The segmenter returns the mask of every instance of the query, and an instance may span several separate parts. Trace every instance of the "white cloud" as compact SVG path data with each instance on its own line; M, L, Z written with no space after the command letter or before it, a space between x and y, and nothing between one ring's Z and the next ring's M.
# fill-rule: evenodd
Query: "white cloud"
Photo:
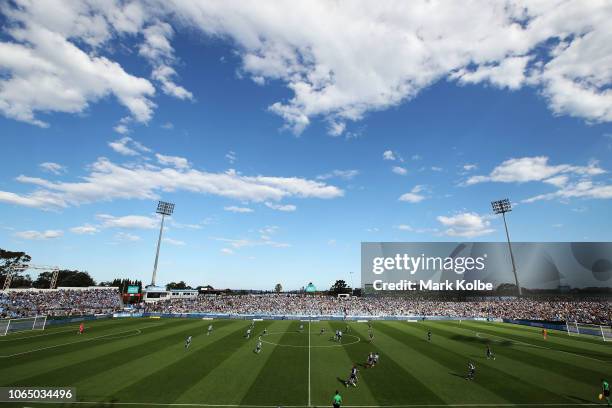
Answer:
M59 175L66 172L66 167L57 163L49 162L45 162L38 165L44 171L55 174L55 175Z
M346 126L345 122L331 121L329 125L328 132L331 136L339 136L343 134L346 128Z
M463 68L451 74L451 78L457 79L461 84L472 84L486 81L500 88L507 88L513 90L519 89L525 82L527 78L525 74L528 62L533 58L529 56L523 57L509 57L504 60L490 64L481 65L475 70L471 70Z
M422 185L415 185L417 186L413 187L411 191L400 196L399 201L401 201L413 203L417 203L422 201L427 198L424 194L420 194L424 191L425 187Z
M234 253L234 251L232 249L228 248L222 248L220 251L224 254L229 255L233 255Z
M387 160L394 161L396 160L396 156L394 152L391 150L387 150L383 152L383 160Z
M254 210L250 208L246 207L231 206L227 206L223 208L225 211L237 213L250 213L254 212Z
M442 172L443 170L443 168L435 166L433 166L432 165L431 170L437 172Z
M606 172L599 167L597 162L592 162L585 166L577 166L565 164L557 165L548 165L549 158L545 156L536 156L534 157L513 158L505 161L493 169L489 175L485 176L480 175L470 177L465 183L469 185L486 182L521 183L536 181L542 181L548 179L558 183L561 180L552 178L561 174L570 173L577 175L591 176L603 174Z
M232 253L237 250L248 247L257 247L264 246L276 248L286 248L291 246L289 243L279 242L272 240L270 236L274 231L270 232L267 234L265 233L266 229L264 228L261 232L260 230L261 236L257 239L247 239L243 238L239 239L216 237L212 239L225 243L231 247ZM271 227L275 229L277 227Z
M0 81L0 112L9 117L43 126L47 124L36 115L43 112L81 113L101 98L114 96L137 121L147 122L153 114L154 83L166 94L182 99L193 99L192 93L177 83L176 67L181 65L172 45L175 31L198 32L213 38L228 39L241 63L241 74L261 84L283 83L293 95L270 105L268 109L283 118L287 127L299 134L317 117L329 123L330 134L342 134L347 122L361 120L368 112L379 111L416 98L422 90L445 78L463 83L487 83L495 87L516 89L530 85L542 94L554 114L576 116L591 122L612 121L612 71L612 49L609 27L612 12L605 1L556 0L544 2L509 1L502 4L497 2L357 1L335 3L326 1L253 3L187 0L176 2L158 0L121 2L77 1L25 1L6 3L2 9L6 22L0 47L0 68L5 74ZM115 59L117 54L103 51L132 45L135 40L139 55L152 67L151 80L128 73Z
M557 191L541 194L522 200L523 203L530 203L542 200L579 198L586 199L612 199L612 185L601 182L592 181L594 177L608 173L600 167L598 161L591 161L585 166L572 165L568 164L550 165L548 157L540 156L506 160L498 166L488 175L471 176L464 184L469 185L485 182L520 183L533 182L539 182L556 187Z
M601 183L596 183L590 180L580 180L582 181L573 182L563 186L555 192L542 194L523 200L524 203L530 203L542 200L579 198L584 199L612 199L612 185Z
M119 154L127 156L137 156L143 153L151 152L151 150L139 142L136 141L131 138L126 136L120 139L108 143L109 147Z
M270 208L279 211L287 212L291 212L296 211L297 207L295 205L289 204L281 205L283 204L277 204L269 202L265 202L265 205Z
M125 242L133 242L140 241L141 237L140 236L125 232L120 232L114 235L114 237L116 241Z
M159 222L156 218L136 215L132 215L117 217L106 214L99 214L95 217L100 220L103 228L141 229L154 229L159 227Z
M21 176L17 177L17 181L38 186L36 191L23 195L10 192L0 191L0 201L24 206L42 208L60 208L95 202L122 199L141 199L154 200L160 198L158 193L163 192L185 191L202 194L209 194L244 201L264 202L269 201L279 201L285 198L308 198L331 199L343 196L343 190L323 182L294 177L254 176L245 176L232 171L224 173L211 173L199 171L191 168L179 170L171 167L157 168L146 164L138 165L122 166L102 157L89 166L90 173L75 182L55 182L40 178Z
M319 180L325 180L333 178L339 178L347 180L349 180L355 177L355 176L359 175L359 171L354 169L348 170L340 170L336 169L328 173L320 175L316 177Z
M188 169L190 166L188 160L182 157L174 156L168 156L157 153L155 155L159 163L163 165L170 165L180 170Z
M406 168L399 166L395 166L392 168L392 172L399 175L407 175L408 172Z
M162 128L166 130L170 130L174 129L174 124L171 122L166 122L162 124L161 127Z
M129 128L124 124L118 124L112 129L116 132L122 135L128 134L129 132Z
M405 224L401 224L394 227L395 228L402 231L414 231L414 228L409 225Z
M490 226L489 216L482 216L472 212L468 213L462 213L451 216L438 216L437 219L446 229L444 234L449 236L471 238L489 234L495 231Z
M477 169L477 165L475 164L466 164L462 167L465 172L467 172L472 171Z
M225 157L229 162L230 164L234 164L237 159L236 153L233 151L229 151L225 156Z
M21 4L19 9L5 5L2 10L7 20L4 31L10 37L0 43L0 67L5 73L0 80L0 111L7 117L45 127L49 125L37 117L37 112L52 112L79 113L85 111L91 103L112 95L125 107L137 121L146 122L150 119L155 106L151 99L156 91L148 80L129 74L120 64L94 52L88 52L76 45L76 40L86 40L86 35L94 41L93 37L100 33L93 33L100 25L100 15L94 14L87 16L87 5L30 2ZM83 12L75 15L76 8Z
M54 239L63 236L63 231L59 230L51 230L41 231L29 230L27 231L16 232L14 235L19 238L23 239L32 240L41 240Z
M82 235L86 234L88 235L92 235L98 233L100 230L95 226L89 224L85 224L85 225L74 227L70 229L70 231L76 234Z
M162 239L165 243L176 246L184 246L187 244L183 241L174 239L165 237L167 238L165 238Z

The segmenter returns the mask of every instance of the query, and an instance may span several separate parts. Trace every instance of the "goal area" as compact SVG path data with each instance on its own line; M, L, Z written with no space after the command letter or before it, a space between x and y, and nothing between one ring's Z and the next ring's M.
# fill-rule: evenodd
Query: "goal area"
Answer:
M46 326L47 316L41 315L43 316L36 316L24 318L8 319L4 319L0 320L0 336L4 336L10 333L27 331L34 330L44 330Z
M566 328L568 335L573 336L580 336L582 335L599 337L605 342L612 341L612 327L605 325L599 325L587 324L575 322L566 322Z

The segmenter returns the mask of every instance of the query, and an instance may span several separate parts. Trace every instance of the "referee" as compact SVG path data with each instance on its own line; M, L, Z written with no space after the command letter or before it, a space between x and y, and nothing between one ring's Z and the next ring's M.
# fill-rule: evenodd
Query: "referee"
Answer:
M338 390L337 389L333 398L333 408L339 408L341 407L342 399L341 395L340 395Z

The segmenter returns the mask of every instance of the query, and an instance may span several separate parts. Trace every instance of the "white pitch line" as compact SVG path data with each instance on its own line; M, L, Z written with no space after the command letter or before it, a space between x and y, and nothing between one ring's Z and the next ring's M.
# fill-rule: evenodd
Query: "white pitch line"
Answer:
M21 340L25 340L38 337L45 336L56 335L54 334L64 333L76 330L76 326L72 326L75 327L67 330L55 331L48 333L40 334L36 335L19 337L13 338L0 339L0 342L5 342ZM13 332L13 334L27 332L25 331L19 331L17 332Z
M138 332L134 335L137 335L142 334L141 329L133 329L119 332L118 332L96 337L83 340L79 340L71 342L54 345L36 349L26 351L9 355L4 355L0 356L0 358L8 358L32 353L45 350L64 346L78 343L82 343L95 340L102 339L107 337L119 335L123 333ZM134 336L130 335L128 336L122 336L119 338L129 337Z
M542 346L535 344L530 343L523 341L487 333L481 333L489 336L496 337L502 339L518 343L524 344L529 346L538 348L546 350L555 351L572 355L604 363L611 363L611 361L603 360L587 356L580 354L569 352L564 350L560 350L555 348ZM476 337L482 338L479 332L475 331L476 330L466 329L476 333Z
M308 327L308 405L310 408L311 404L311 339L311 335L310 331L311 327L310 323L310 319L309 318Z

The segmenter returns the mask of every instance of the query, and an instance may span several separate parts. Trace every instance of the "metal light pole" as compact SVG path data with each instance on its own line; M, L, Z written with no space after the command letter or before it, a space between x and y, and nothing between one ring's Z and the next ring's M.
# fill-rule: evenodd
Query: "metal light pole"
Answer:
M173 214L175 204L167 202L159 201L156 213L162 215L161 225L159 235L155 259L153 272L151 284L148 286L155 286L156 276L158 264L158 261L164 225L165 216L167 215L169 216Z
M518 278L510 239L507 225L505 215L505 213L512 211L511 202L507 198L502 200L492 201L491 203L494 214L502 214L510 254L515 283L518 289L518 293L519 297L522 296L522 290Z

